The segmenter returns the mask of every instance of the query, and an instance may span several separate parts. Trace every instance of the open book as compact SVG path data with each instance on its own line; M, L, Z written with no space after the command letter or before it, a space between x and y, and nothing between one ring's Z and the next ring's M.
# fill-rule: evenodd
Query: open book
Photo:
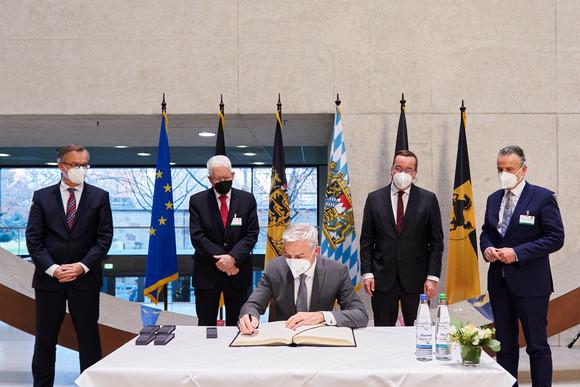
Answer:
M245 335L239 332L230 345L231 347L242 346L290 345L332 346L356 347L356 342L352 328L348 327L344 327L328 326L324 324L310 325L300 327L294 330L285 327L285 321L279 321L261 324L253 335Z

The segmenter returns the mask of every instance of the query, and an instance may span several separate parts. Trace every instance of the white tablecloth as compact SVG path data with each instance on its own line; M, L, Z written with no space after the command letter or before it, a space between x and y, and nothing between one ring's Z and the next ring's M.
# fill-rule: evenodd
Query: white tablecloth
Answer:
M237 327L218 327L218 339L205 339L205 327L178 326L175 331L175 338L165 346L136 346L134 340L129 342L85 371L75 382L80 386L134 386L139 387L156 386L316 386L403 386L488 387L511 386L516 380L486 354L482 352L482 364L476 368L462 366L459 362L459 349L453 349L453 360L445 362L434 360L427 362L416 361L414 353L414 329L409 327L370 327L355 330L357 348L325 347L228 347L237 332Z

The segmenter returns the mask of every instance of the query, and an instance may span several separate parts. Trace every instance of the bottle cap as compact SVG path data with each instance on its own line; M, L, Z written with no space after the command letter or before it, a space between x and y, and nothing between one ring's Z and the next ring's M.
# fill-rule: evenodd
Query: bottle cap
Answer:
M420 300L427 300L427 295L425 294L420 294Z
M439 298L440 300L442 299L446 299L446 294L442 293L443 294L439 294Z

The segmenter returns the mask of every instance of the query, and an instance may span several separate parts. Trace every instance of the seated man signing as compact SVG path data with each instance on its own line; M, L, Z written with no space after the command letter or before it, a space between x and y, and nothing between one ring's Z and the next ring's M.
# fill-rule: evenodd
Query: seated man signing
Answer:
M238 324L242 334L252 334L259 324L258 316L264 313L271 298L275 300L275 321L286 320L286 327L294 329L304 325L310 325L324 322L328 325L344 326L355 328L367 326L368 316L364 306L354 289L346 265L319 255L318 233L315 227L304 223L290 225L283 235L284 250L285 255L271 259L267 264L260 281L246 303L242 306ZM341 310L333 311L336 299Z

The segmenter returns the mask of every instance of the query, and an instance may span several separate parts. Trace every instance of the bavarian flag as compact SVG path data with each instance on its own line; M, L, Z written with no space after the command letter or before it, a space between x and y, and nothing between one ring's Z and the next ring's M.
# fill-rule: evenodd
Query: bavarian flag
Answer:
M163 112L160 132L155 180L151 221L146 271L144 295L157 305L160 291L164 285L178 278L176 251L176 246L171 172L170 167L170 157L167 130L167 118L165 112Z
M322 231L321 254L344 264L349 268L349 273L352 283L357 291L360 287L360 278L353 210L345 146L342 133L341 110L337 105L336 109L332 143L330 152L327 183Z
M281 104L279 98L278 105L278 110L276 114L277 119L276 124L273 154L273 161L271 175L271 185L269 201L267 239L264 267L266 267L268 261L275 257L283 255L284 250L282 238L282 234L290 224L290 217L289 202L287 192L287 184L285 172L285 161L284 150L281 127Z
M466 121L465 108L462 102L461 113L461 121L459 133L454 189L452 199L452 206L448 252L446 287L447 300L449 304L480 296L479 268L477 252L475 214L466 137Z

